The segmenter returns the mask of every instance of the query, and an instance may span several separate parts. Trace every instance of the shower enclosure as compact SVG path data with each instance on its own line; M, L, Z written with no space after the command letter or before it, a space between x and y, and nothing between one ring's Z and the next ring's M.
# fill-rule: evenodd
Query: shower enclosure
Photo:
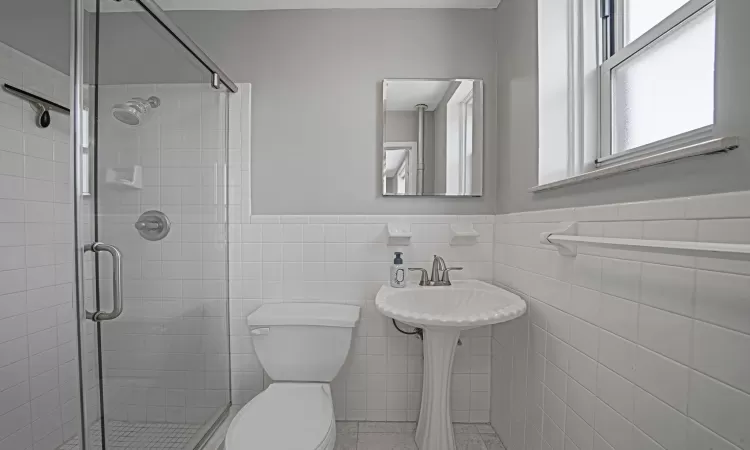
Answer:
M126 2L73 0L71 127L75 269L74 291L78 329L80 432L66 434L62 449L199 448L214 426L227 414L231 399L228 318L228 173L230 97L238 87L175 25L153 0L139 0ZM119 12L106 12L115 4Z

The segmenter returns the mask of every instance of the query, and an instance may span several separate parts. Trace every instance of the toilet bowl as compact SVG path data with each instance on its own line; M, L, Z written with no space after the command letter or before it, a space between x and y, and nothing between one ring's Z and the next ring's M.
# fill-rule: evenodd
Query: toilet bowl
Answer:
M274 383L243 407L230 424L225 441L225 450L330 450L334 448L336 433L330 383L339 371L347 356L351 343L352 332L359 319L359 307L348 305L313 303L277 303L264 305L247 317L254 349L261 364Z
M271 450L329 450L334 448L336 432L330 390L327 384L309 383L275 383L240 410L228 429L225 444L226 450Z

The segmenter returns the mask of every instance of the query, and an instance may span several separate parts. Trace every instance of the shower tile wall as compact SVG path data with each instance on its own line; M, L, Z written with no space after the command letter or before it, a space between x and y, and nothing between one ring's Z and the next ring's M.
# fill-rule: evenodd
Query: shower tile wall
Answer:
M72 306L72 225L73 217L69 181L68 117L52 112L52 125L44 130L35 125L36 115L26 103L0 89L0 450L53 449L75 434L79 428L75 321ZM0 43L0 83L10 83L68 105L68 76ZM88 385L95 389L92 365L89 369ZM96 414L95 395L93 399L89 414Z
M530 299L530 316L494 327L492 346L492 423L509 450L549 448L570 450L693 449L748 450L750 443L750 262L744 261L626 251L580 246L576 258L561 257L551 246L539 244L539 233L559 229L559 221L579 221L579 235L750 244L750 192L606 206L525 213L498 216L496 225L495 280L526 293Z
M177 85L136 85L103 87L100 92L100 104L105 111L100 118L100 240L119 246L123 253L125 305L123 315L115 321L102 324L107 416L111 419L132 422L204 423L229 402L227 303L226 197L224 191L225 98L206 84L181 84ZM106 108L134 97L146 98L153 94L161 98L161 105L142 126L130 127L116 121ZM149 242L139 236L133 225L140 214L151 209L164 211L172 221L172 231L163 241ZM231 116L235 118L230 140L231 156L230 198L233 209L240 209L238 192L241 184L239 157L240 135L238 102L233 101ZM136 165L143 166L143 190L132 190L104 183L106 168L130 168Z
M388 320L374 309L374 298L380 286L387 282L394 251L403 250L406 266L430 268L434 253L443 256L450 265L464 266L464 271L455 273L455 278L475 278L492 282L493 216L348 216L252 216L248 223L230 225L231 283L232 379L234 404L242 405L264 389L262 369L253 351L246 320L248 314L265 302L295 301L348 303L362 306L362 319L356 331L348 361L332 385L336 417L341 420L412 421L417 419L422 387L422 343L417 338L400 335ZM489 421L490 329L485 327L463 333L461 346L457 349L452 389L453 419L458 422L485 422ZM469 246L451 246L449 223L471 221L480 234L479 242ZM388 222L411 223L413 235L411 246L401 248L388 246L385 231Z

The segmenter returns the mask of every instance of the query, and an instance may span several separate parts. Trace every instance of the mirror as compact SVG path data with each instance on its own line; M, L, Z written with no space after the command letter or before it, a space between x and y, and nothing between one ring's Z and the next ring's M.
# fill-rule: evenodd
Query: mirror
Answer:
M483 157L483 81L476 79L385 79L383 83L383 144L382 183L384 196L461 196L474 197L482 195Z

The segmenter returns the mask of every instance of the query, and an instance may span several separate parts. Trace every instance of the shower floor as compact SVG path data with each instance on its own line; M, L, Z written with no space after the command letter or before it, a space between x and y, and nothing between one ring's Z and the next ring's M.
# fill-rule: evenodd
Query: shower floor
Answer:
M160 423L133 423L114 421L108 421L108 430L109 443L106 450L183 450L190 440L200 429L201 425ZM97 449L102 448L102 436L100 427L98 423L91 428L91 436L93 447ZM79 440L77 436L57 448L59 450L80 450Z

